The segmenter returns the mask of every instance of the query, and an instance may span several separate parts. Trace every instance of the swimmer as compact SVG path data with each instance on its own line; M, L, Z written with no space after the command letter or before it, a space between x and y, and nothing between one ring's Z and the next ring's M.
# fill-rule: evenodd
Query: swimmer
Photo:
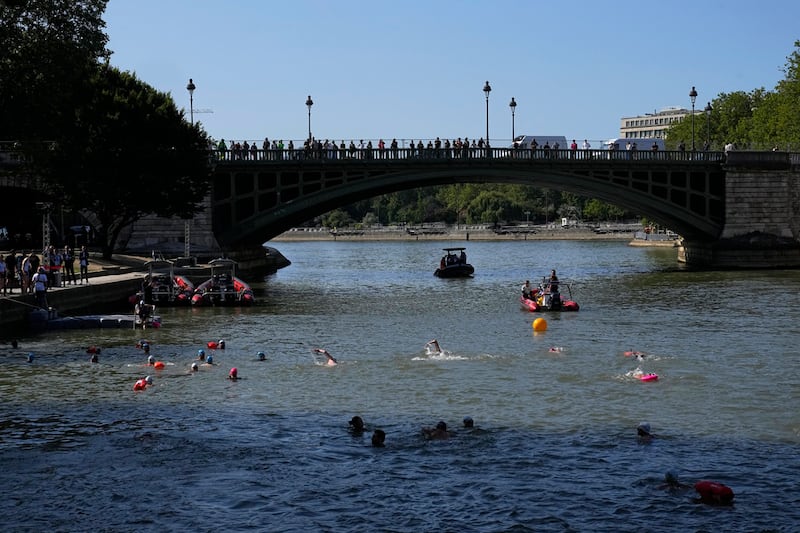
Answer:
M150 355L149 354L147 361L147 366L154 366L156 361L155 360L154 356Z
M264 352L263 351L259 351L257 354L258 360L261 361L267 360Z
M208 366L212 366L214 365L213 358L210 354L206 358L204 363L203 364Z
M363 432L365 428L364 420L359 416L353 416L349 422L350 430L354 433L359 434Z
M426 355L438 355L444 353L440 346L437 339L433 339L425 344Z
M239 379L237 367L232 367L234 368L231 368L228 375L228 379L232 381L236 381Z
M649 443L656 437L651 431L651 425L647 422L641 422L637 427L637 440L641 443Z
M554 353L559 353L564 351L564 348L562 347L551 346L549 349L549 352Z
M635 357L638 359L643 359L645 355L643 352L633 350L630 350L623 352L623 355L627 357Z
M26 362L29 363L33 363L34 359L34 354L31 352L27 354Z
M326 365L330 366L334 366L338 364L338 362L327 350L319 348L315 348L314 352L325 356L327 359Z
M206 356L205 352L203 349L199 349L197 353L198 355L197 359L201 361L205 360Z
M674 492L683 491L687 489L691 488L691 486L680 482L676 476L671 472L667 472L664 477L664 483L657 487L661 490L665 490L670 492Z
M99 362L99 358L97 354L95 353L91 355L90 362L93 363L97 363Z
M198 363L194 362L191 364L190 371L193 372L197 372L199 369Z
M101 349L99 347L92 345L87 348L86 353L89 354L99 354L101 353Z
M443 421L439 421L435 428L422 428L422 432L426 439L433 440L441 440L448 439L451 435L447 428L447 424Z
M376 429L372 435L371 442L373 447L385 447L385 441L386 433L380 429Z
M468 416L463 419L463 422L464 428L474 428L474 420L470 417Z
M217 342L216 348L219 349L224 350L225 348L225 341L221 339Z

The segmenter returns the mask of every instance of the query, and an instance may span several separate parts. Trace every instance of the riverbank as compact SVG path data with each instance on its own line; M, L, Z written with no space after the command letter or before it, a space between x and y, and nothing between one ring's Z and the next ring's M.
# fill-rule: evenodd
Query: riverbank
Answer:
M270 243L310 241L336 241L340 240L355 241L417 241L421 240L442 241L461 241L556 240L603 240L632 241L637 231L641 230L641 224L621 224L593 226L568 227L553 224L549 225L511 226L492 227L488 226L464 226L428 225L417 227L388 226L376 228L355 228L339 229L317 228L293 228L272 239Z

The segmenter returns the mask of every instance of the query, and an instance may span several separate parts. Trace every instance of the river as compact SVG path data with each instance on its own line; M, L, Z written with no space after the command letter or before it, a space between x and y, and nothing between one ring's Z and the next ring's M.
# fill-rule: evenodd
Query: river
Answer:
M63 331L20 339L20 349L0 344L0 486L4 487L4 531L82 530L235 531L798 531L800 462L800 304L800 271L690 272L678 268L674 249L630 247L615 241L510 241L466 243L475 278L448 280L432 276L444 248L461 242L291 242L274 244L293 264L253 285L259 304L247 309L159 309L165 327L147 332L124 330ZM580 312L538 315L521 310L517 298L524 279L536 282L553 268L572 286ZM734 506L718 507L694 503L695 490L669 492L660 486L668 470L688 485L705 478L729 485L736 494ZM439 441L425 440L420 429L446 421L453 437ZM135 343L145 336L165 370L152 369ZM657 437L646 444L637 440L636 426L646 420ZM200 349L213 356L215 365L189 371ZM311 350L326 347L340 364L327 367ZM372 448L369 438L374 428L386 430L386 447ZM363 434L350 433L347 421L361 415L369 429ZM436 337L445 355L427 356L422 346ZM132 384L147 373L155 380L145 391L133 392ZM635 370L658 373L659 381L644 383L632 376ZM100 363L90 364L86 347L101 346ZM531 321L540 316L547 320L547 331L534 333ZM207 341L226 340L226 350L210 350ZM462 429L463 417L472 416L478 429ZM234 383L225 377L236 366L242 379ZM641 361L623 354L630 350L643 352Z

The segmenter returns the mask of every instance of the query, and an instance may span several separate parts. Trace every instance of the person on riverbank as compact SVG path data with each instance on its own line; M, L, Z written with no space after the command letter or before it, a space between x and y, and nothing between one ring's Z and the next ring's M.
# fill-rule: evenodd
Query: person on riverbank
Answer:
M46 294L48 283L48 277L43 267L40 267L37 273L33 275L32 281L33 283L37 304L41 309L48 309Z
M7 270L5 261L4 257L0 256L0 288L2 291L3 296L7 296L6 289L6 278Z
M79 260L80 282L82 285L85 279L86 284L89 284L88 273L89 257L89 253L85 245L83 245L80 250L78 258Z
M16 278L16 250L11 250L10 254L5 257L5 283L4 292L6 288L9 294L13 294L14 282Z

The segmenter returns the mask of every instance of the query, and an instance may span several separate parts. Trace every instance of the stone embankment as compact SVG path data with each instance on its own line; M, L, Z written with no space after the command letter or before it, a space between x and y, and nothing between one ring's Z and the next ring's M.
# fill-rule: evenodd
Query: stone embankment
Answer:
M390 226L375 228L348 228L344 229L314 228L294 228L272 239L271 243L299 241L336 241L340 240L361 241L418 241L422 240L443 241L465 240L471 241L540 240L613 240L630 241L634 238L635 232L641 229L641 224L611 224L605 225L564 227L553 224L548 225L502 226L493 228L485 226L451 226L433 224L417 227Z

